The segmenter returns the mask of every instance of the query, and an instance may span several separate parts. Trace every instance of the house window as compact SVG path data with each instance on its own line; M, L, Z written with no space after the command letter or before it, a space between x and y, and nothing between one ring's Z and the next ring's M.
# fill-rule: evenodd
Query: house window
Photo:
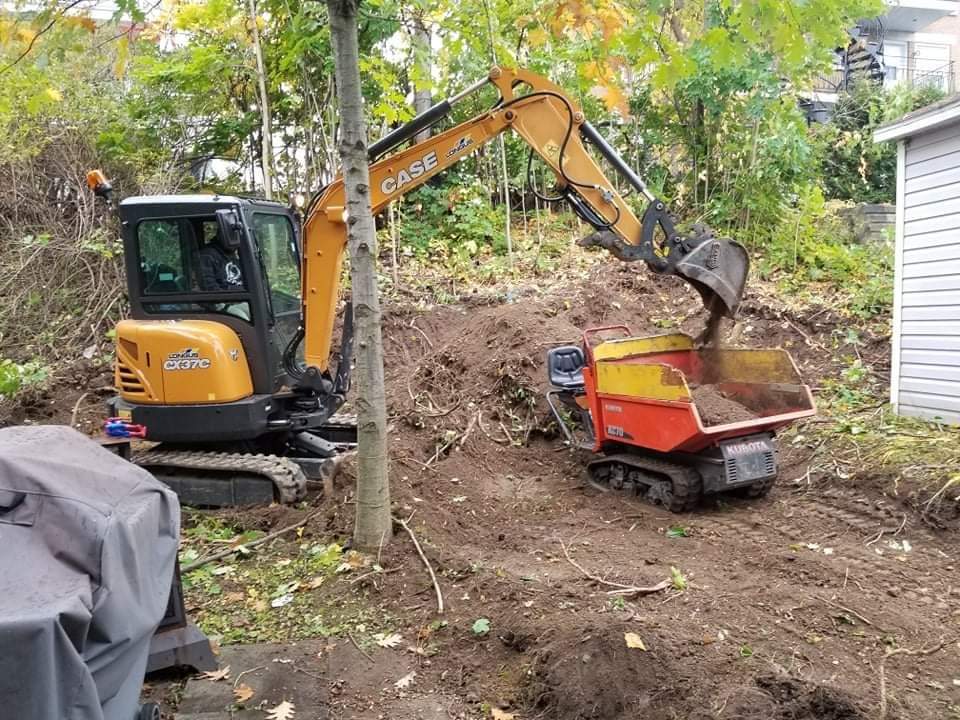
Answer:
M893 85L905 81L907 77L907 47L906 43L885 41L883 45L884 79L884 84L889 85Z

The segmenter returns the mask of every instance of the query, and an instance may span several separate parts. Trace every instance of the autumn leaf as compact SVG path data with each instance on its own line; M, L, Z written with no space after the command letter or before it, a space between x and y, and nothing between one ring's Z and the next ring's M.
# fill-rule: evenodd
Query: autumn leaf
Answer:
M207 671L203 673L203 677L215 681L221 681L219 680L229 679L230 673L230 666L228 665L215 671Z
M491 717L495 720L515 720L515 714L505 712L495 707L491 707Z
M528 42L532 48L536 48L541 47L547 43L549 39L549 34L543 29L538 27L529 31L527 35Z
M627 647L633 649L638 649L644 651L648 650L640 636L634 633L629 632L624 634L625 642Z
M416 675L416 671L412 671L406 675L402 677L394 683L394 687L398 689L404 689L410 686L413 682Z
M397 633L383 635L382 633L374 637L378 638L376 641L378 646L385 648L396 648L404 641L401 635Z
M255 695L254 690L245 684L241 684L233 689L236 702L243 704L250 700Z
M599 99L605 104L608 109L617 111L622 117L627 118L630 116L629 107L626 95L615 85L611 83L604 83L594 86L590 91L590 95Z
M295 708L294 704L285 700L271 709L267 710L267 716L268 720L291 720L295 714Z

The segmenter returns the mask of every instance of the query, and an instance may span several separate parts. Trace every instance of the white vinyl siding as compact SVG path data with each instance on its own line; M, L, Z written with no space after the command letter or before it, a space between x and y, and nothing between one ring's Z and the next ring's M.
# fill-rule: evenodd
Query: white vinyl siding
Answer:
M891 399L899 414L921 417L948 423L960 423L960 120L900 140L898 151L896 276L891 384Z

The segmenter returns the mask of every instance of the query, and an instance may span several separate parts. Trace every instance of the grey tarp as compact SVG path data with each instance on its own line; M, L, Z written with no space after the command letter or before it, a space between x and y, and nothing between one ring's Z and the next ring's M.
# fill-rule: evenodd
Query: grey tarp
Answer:
M0 429L0 720L135 720L151 636L164 615L170 591L179 535L179 506L175 495L145 471L113 455L71 428L49 426Z

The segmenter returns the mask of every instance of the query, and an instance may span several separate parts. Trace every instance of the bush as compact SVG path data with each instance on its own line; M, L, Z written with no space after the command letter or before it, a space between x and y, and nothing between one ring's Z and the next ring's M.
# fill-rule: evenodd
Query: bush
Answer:
M8 359L0 359L0 400L13 396L23 388L37 385L46 380L48 374L46 369L41 363L34 361L23 364L18 364Z
M824 191L828 198L861 202L894 202L896 181L896 143L874 143L873 134L876 128L907 113L933 103L943 97L943 92L933 87L912 87L901 85L888 90L872 82L865 81L855 85L840 96L830 123L814 126L811 131L817 150Z
M431 182L406 197L400 206L399 240L401 248L422 258L443 261L453 260L464 262L476 257L485 247L497 254L505 254L507 250L505 238L505 216L502 207L494 207L491 203L489 190L478 177L463 176L455 172L449 172L439 181Z
M844 205L825 201L823 192L818 186L810 186L804 190L794 207L786 211L782 220L760 250L759 272L764 278L781 278L787 290L797 291L811 284L827 283L835 287L838 293L838 310L863 319L869 319L889 312L892 304L893 290L893 250L891 242L859 244L854 240L847 225L835 212Z

